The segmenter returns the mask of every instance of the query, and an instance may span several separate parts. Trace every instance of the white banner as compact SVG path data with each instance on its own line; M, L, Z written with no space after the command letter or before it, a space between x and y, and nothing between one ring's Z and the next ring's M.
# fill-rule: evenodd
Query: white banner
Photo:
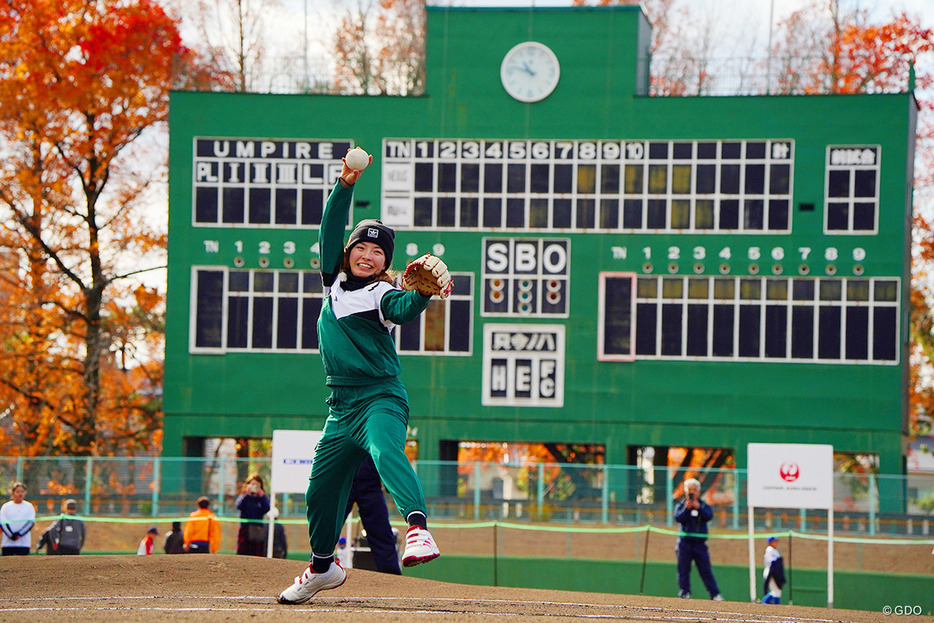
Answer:
M767 508L830 509L833 503L833 449L832 445L749 443L747 447L748 482L747 505L751 507Z
M273 437L271 476L271 491L277 494L286 493L305 493L307 489L315 448L322 434L321 431L297 430L273 430Z

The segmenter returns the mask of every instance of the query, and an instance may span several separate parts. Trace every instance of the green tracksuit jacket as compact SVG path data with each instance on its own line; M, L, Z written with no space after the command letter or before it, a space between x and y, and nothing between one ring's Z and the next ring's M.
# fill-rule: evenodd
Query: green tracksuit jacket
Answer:
M409 409L406 391L398 378L400 367L391 332L393 326L411 321L427 308L431 298L414 291L404 291L384 281L359 282L339 272L344 250L344 231L353 191L337 182L329 197L323 216L319 236L319 249L325 298L318 322L319 347L331 395L328 399L329 413L321 438L316 447L306 497L310 544L314 555L327 556L332 554L339 538L354 474L367 453L371 455L381 478L404 518L413 511L427 512L421 486L404 452Z

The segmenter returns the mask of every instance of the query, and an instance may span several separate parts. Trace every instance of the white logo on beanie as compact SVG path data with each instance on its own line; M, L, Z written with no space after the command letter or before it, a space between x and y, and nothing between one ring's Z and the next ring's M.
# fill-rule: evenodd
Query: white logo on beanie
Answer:
M374 227L372 227L367 229L367 236L371 238L379 238L379 229Z

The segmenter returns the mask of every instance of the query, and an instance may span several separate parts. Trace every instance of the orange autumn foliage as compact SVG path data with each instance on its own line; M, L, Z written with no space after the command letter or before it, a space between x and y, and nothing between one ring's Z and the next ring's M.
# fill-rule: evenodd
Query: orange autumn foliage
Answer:
M362 95L417 95L425 90L425 68L424 64L426 19L424 0L381 0L377 5L358 5L344 13L334 37L335 62L335 90L340 93Z
M931 433L932 420L934 416L934 386L931 379L931 371L934 360L934 316L931 268L934 264L934 231L930 220L916 213L913 227L912 284L909 304L910 320L909 324L910 334L909 433L914 437Z
M772 54L780 63L778 92L801 94L844 93L872 93L902 91L908 86L911 68L921 56L934 53L934 31L922 25L919 18L904 12L893 16L891 21L881 24L870 23L866 11L840 13L832 0L816 0L777 25L778 41L773 47ZM916 88L920 90L932 85L932 77L929 73L916 76Z
M0 454L35 455L53 454L104 455L152 448L161 424L161 362L136 356L144 351L159 352L161 335L151 329L161 324L162 296L127 279L164 262L165 235L147 227L141 215L153 168L137 170L142 153L133 149L140 136L168 119L168 92L183 78L202 79L180 37L177 22L152 0L0 0L0 139L6 156L0 171L0 217L7 226L0 232L0 409Z

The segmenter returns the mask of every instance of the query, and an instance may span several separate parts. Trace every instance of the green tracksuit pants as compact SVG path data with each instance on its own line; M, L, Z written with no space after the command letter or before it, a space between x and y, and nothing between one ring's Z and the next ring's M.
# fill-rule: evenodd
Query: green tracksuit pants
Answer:
M409 410L406 391L400 380L395 378L372 385L354 386L333 386L328 402L330 408L323 432L315 450L306 498L310 545L313 553L322 557L331 555L340 537L353 478L367 453L371 455L381 478L404 518L414 510L427 514L423 490L404 451Z

